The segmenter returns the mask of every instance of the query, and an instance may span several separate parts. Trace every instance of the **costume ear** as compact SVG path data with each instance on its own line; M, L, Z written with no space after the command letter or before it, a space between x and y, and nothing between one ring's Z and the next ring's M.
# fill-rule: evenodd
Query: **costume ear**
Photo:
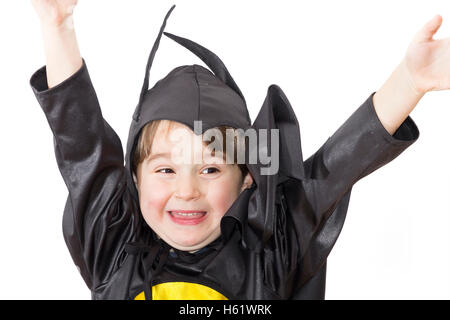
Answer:
M217 77L236 92L242 99L245 104L245 99L241 91L230 74L225 65L219 57L215 54L206 48L188 39L177 36L167 32L163 32L166 36L183 46L189 50L197 56L212 70L216 77ZM251 122L249 117L247 113L249 124Z
M279 137L279 177L289 177L302 180L305 176L301 146L300 131L297 119L293 110L287 98L281 88L276 85L271 85L268 90L265 100L261 109L252 126L257 132L261 129L265 129L269 130L266 136L270 137L270 129L278 129ZM263 176L261 174L261 164L255 166L251 166L253 176L259 183ZM269 140L268 151L270 147L273 142Z
M144 80L140 95L138 106L135 113L133 117L134 120L138 121L140 113L140 107L147 91L148 91L150 72L157 49L158 50L161 37L166 25L166 23L171 13L175 7L174 4L168 11L160 28L160 30L150 53L147 63Z
M277 210L276 205L280 203L282 196L282 183L289 178L301 180L305 179L305 171L303 165L299 126L294 112L288 100L281 89L275 85L271 85L268 89L267 96L259 113L252 126L255 129L258 136L261 129L267 129L267 147L265 141L259 142L257 148L259 157L259 152L261 148L272 150L272 145L277 143L279 148L278 156L279 166L277 174L262 175L263 166L258 159L256 164L249 163L247 165L255 181L257 188L249 200L248 222L251 232L247 233L247 243L258 243L259 248L263 248L265 243L269 240L274 233L277 215L276 214ZM271 129L278 129L278 141L272 141ZM255 146L250 146L249 152L254 152ZM276 161L273 157L272 153L272 161Z

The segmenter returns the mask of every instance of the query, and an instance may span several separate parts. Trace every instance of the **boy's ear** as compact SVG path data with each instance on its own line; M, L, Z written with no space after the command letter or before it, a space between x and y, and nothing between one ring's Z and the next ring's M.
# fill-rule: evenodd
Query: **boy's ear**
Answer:
M246 189L250 188L253 183L253 178L249 172L248 172L244 178L243 185L242 183L241 191L245 190Z

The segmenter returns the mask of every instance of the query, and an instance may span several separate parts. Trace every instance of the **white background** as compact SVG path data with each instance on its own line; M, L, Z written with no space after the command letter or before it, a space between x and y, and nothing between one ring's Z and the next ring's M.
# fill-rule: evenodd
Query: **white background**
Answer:
M423 1L230 1L176 1L177 7L169 20L166 30L191 39L209 48L221 57L246 97L252 119L256 117L270 83L278 84L285 92L294 108L301 127L303 153L306 160L369 95L380 87L401 60L412 37L435 14L442 14L444 23L436 38L450 37L450 4L447 0ZM412 114L421 132L419 140L395 160L355 185L344 230L328 260L327 299L450 299L450 166L448 118L450 114L450 92L434 92L426 95ZM72 262L62 236L62 215L67 193L55 161L52 136L45 117L33 94L28 82L33 72L45 63L39 24L29 0L2 0L0 4L0 48L1 136L0 299L90 299L90 293ZM80 0L75 12L75 24L82 54L85 59L106 119L117 132L125 146L132 113L137 103L148 55L163 18L173 1ZM168 38L163 38L152 72L151 85L176 66L202 62Z

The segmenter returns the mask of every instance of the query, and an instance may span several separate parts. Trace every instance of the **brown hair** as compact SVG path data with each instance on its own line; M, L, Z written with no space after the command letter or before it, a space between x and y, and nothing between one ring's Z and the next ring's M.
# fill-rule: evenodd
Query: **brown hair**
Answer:
M133 172L136 173L138 165L141 163L150 155L152 143L158 128L162 124L166 125L167 129L166 134L167 134L173 125L175 121L167 120L155 120L146 124L141 131L137 145L133 155L132 168ZM225 140L226 136L226 129L232 129L236 133L235 128L228 126L220 126L216 127L222 134L223 139L222 144L224 152L222 156L224 161L226 161L226 155L227 153ZM234 163L237 163L237 149L238 143L236 134L234 134ZM248 167L244 164L238 164L239 168L241 171L243 177L245 177L248 172ZM215 151L214 149L212 153L214 155ZM202 142L206 145L205 141Z

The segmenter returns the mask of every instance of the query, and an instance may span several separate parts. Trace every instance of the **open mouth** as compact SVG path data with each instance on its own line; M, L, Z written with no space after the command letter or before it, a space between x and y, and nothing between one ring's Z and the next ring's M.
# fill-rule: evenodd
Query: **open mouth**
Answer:
M184 210L176 210L172 211L168 211L170 217L172 221L178 224L185 225L195 225L200 223L205 219L207 215L206 211Z

